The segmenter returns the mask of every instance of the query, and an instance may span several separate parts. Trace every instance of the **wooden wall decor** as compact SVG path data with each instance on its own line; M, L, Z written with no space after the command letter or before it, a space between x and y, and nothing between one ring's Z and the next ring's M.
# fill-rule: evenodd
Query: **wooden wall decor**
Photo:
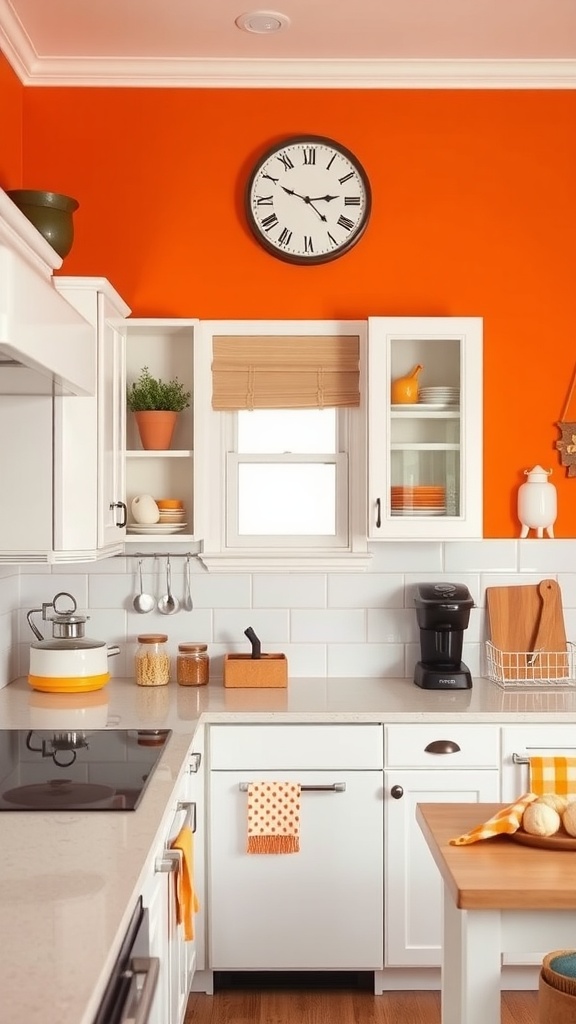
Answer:
M561 433L561 439L556 442L555 447L560 453L562 466L567 467L567 476L572 477L576 476L576 421L565 419L571 412L570 405L576 385L576 372L575 370L568 395L560 420L557 425Z

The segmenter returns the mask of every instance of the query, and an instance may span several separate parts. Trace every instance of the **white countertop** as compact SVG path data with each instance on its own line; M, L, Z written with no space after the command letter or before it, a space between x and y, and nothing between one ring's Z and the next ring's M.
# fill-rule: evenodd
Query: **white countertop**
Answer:
M576 723L576 689L548 691L506 691L482 678L468 691L423 691L406 679L310 679L291 679L286 690L226 689L218 682L205 687L137 687L131 679L113 679L105 689L82 700L61 695L37 694L23 678L0 691L0 728L8 729L66 730L104 728L173 729L173 734L136 812L2 812L0 818L0 921L0 967L1 1017L12 1024L91 1024L141 885L146 862L167 826L170 800L184 766L184 759L200 716L206 722L419 722Z

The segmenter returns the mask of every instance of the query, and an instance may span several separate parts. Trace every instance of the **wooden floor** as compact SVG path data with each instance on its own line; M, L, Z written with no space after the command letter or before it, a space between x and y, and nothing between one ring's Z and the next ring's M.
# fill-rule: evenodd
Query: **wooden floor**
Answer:
M304 974L302 982L295 982L292 988L283 982L276 984L270 981L257 985L247 982L216 985L214 996L193 992L189 999L185 1024L396 1024L441 1024L439 992L391 992L375 996L363 981L335 985L306 983ZM504 992L502 999L502 1024L538 1024L537 1003L537 992Z

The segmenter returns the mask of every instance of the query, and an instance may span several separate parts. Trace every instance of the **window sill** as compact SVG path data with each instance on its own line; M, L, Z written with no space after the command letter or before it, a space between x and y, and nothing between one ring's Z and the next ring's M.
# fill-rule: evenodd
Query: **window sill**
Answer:
M369 566L372 556L369 552L329 552L315 551L307 552L299 551L265 552L258 551L199 553L198 558L210 572L345 572L356 573L365 571Z

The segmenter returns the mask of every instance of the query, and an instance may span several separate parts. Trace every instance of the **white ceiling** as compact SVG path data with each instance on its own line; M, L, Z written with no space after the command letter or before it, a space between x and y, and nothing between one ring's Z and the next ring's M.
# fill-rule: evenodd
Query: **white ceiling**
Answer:
M576 0L279 0L275 9L242 0L0 0L0 47L24 84L225 86L428 87L507 87L576 88ZM255 34L240 30L234 22L241 14L254 11L277 12L290 22L275 34Z

